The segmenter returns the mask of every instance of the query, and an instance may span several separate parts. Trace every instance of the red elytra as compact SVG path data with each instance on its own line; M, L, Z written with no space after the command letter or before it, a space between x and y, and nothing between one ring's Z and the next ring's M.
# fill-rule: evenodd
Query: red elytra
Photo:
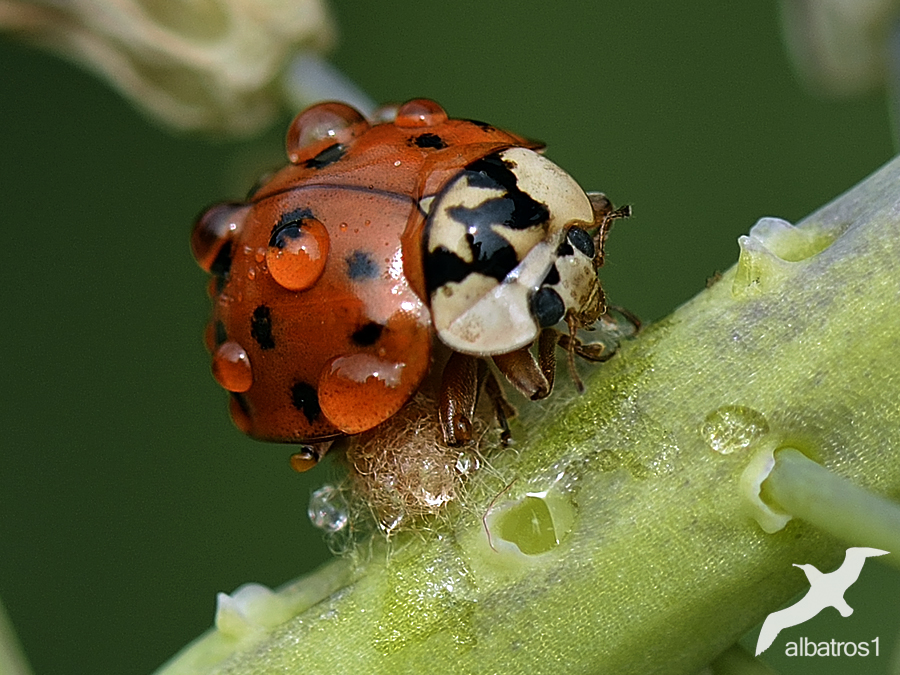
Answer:
M509 147L536 148L537 144L482 123L449 119L441 107L432 101L414 100L398 108L394 121L371 125L355 110L340 103L324 103L300 113L287 132L287 152L291 162L262 185L247 202L214 205L199 218L192 237L193 254L204 269L218 275L212 294L214 307L207 342L213 352L233 342L219 358L220 382L232 391L232 416L242 431L262 440L315 443L371 429L398 411L416 391L431 367L433 333L423 273L422 236L426 216L419 202L424 196L436 194L470 162Z

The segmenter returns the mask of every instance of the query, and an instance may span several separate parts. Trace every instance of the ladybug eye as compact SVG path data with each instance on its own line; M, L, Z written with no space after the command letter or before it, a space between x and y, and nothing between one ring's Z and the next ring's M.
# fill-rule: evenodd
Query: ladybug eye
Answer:
M422 127L435 126L447 122L448 116L444 109L437 103L428 99L414 99L402 105L397 111L394 122L397 127Z
M226 202L212 206L199 217L194 226L190 242L192 252L200 267L207 272L223 276L227 273L230 267L230 243L239 231L249 209L244 203Z
M331 102L313 106L300 113L293 121L288 130L286 140L286 149L290 161L295 164L300 163L306 156L311 156L310 149L324 142L328 145L339 144L346 144L369 129L369 124L357 110L343 103Z
M539 289L531 298L531 311L540 326L544 328L552 326L561 321L565 314L566 309L564 301L556 291L546 286Z
M330 246L329 234L323 224L314 218L308 210L301 209L283 215L280 221L273 229L265 255L268 270L275 281L284 288L291 291L300 291L311 287L323 273Z
M595 246L592 237L583 229L579 227L571 227L567 234L567 239L572 246L589 258L593 259L595 254Z

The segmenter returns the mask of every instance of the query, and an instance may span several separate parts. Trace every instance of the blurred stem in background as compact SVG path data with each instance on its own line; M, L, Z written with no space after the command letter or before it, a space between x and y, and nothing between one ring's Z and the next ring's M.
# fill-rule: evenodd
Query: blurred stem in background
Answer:
M893 128L895 147L900 147L900 2L896 0L817 0L813 2L802 0L781 0L781 16L787 49L797 72L812 90L825 95L845 97L858 96L880 88L886 88L894 121Z
M154 119L172 128L241 135L257 132L271 122L282 107L291 106L292 112L324 99L342 100L367 113L375 107L361 90L323 58L336 42L336 28L326 5L319 0L198 0L176 3L151 0L0 0L0 28L69 58L100 75ZM816 2L781 0L781 14L786 46L799 75L812 89L826 95L855 96L884 86L888 91L895 120L895 139L900 139L900 0L821 0Z
M267 126L284 107L301 108L323 99L343 100L365 111L374 108L365 95L321 56L334 45L337 33L326 5L318 0L196 0L192 2L158 2L151 0L73 0L63 3L48 0L0 0L0 28L73 60L106 79L150 117L172 128L238 135L254 134Z

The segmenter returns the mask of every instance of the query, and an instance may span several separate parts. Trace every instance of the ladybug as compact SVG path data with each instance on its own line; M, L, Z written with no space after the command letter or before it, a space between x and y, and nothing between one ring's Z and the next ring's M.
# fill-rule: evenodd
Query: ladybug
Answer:
M455 446L470 441L478 391L488 391L502 427L511 412L486 358L526 397L540 400L552 391L557 344L566 348L571 366L575 353L592 360L608 358L601 346L580 343L575 331L592 326L608 309L597 275L612 220L629 215L628 207L616 210L601 193L585 193L567 173L541 155L542 145L481 122L450 118L436 102L417 98L370 122L345 103L323 102L300 113L289 127L285 144L290 164L264 181L242 202L217 203L198 218L191 235L192 252L202 268L213 275L209 290L215 308L206 334L215 379L231 393L231 416L238 427L256 439L306 444L291 460L298 471L313 467L332 440L370 430L395 414L421 387L438 353L449 351L437 388L437 410L445 442ZM553 327L565 321L567 334Z

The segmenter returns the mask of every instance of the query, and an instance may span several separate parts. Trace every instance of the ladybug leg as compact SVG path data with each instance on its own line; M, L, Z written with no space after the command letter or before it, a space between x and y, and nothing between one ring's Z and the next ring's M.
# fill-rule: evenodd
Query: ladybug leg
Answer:
M480 359L454 351L446 363L442 376L438 401L438 415L445 442L450 446L459 446L472 439L472 421L484 370L479 364Z
M607 315L609 309L613 310L623 316L633 327L632 335L635 335L640 332L642 325L640 318L626 308L616 305L608 306Z
M525 396L532 400L539 400L549 395L553 384L548 380L529 349L530 345L508 353L496 355L492 357L495 364L503 375Z
M608 349L602 342L584 342L577 337L576 331L579 326L574 318L567 317L567 322L569 329L569 334L559 333L559 346L566 350L568 355L569 367L575 379L577 376L574 370L574 358L576 354L587 361L596 362L602 362L608 360L616 353L616 349ZM641 320L629 310L616 306L609 307L623 316L632 326L631 336L635 334L641 329ZM609 316L607 311L603 316Z
M485 392L489 397L494 407L495 415L497 422L501 429L501 443L505 446L509 445L511 438L511 433L509 427L508 420L516 415L516 410L507 400L500 384L493 372L488 369L485 362L481 360L481 364L485 367L486 372L485 383Z
M559 341L559 332L552 328L546 328L541 331L538 340L538 364L541 371L548 383L549 390L553 389L556 371L556 348Z
M301 446L301 450L291 455L290 459L291 467L296 471L301 473L307 471L315 466L330 448L333 442L330 441L326 442Z
M577 332L578 326L574 315L570 312L566 317L566 322L568 330L568 335L560 333L558 337L559 344L565 348L567 353L567 363L572 380L580 394L583 393L585 388L583 382L577 372L575 365L575 354L578 348L582 343L577 337ZM600 344L601 351L604 346Z
M577 386L582 390L583 386L574 370L575 355L592 362L602 362L608 360L615 352L607 349L605 345L600 342L584 342L573 333L568 334L564 333L558 333L558 343L560 347L566 350L568 365Z

